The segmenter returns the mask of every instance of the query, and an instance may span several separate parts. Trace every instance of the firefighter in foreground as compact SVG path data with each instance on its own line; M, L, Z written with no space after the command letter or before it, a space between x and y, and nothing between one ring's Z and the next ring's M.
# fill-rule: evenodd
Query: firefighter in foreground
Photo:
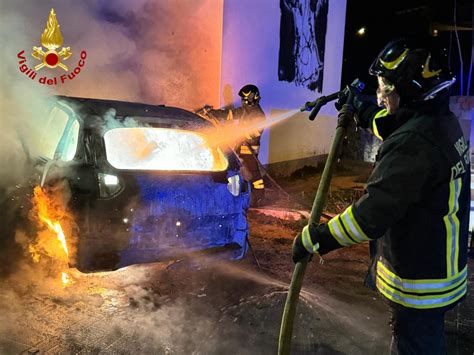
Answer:
M376 276L376 288L389 302L391 315L392 339L391 351L395 354L445 354L444 314L463 299L467 290L467 243L469 219L470 181L469 149L456 117L450 112L448 88L455 80L445 65L444 55L430 47L405 40L398 40L387 44L368 71L378 79L377 99L383 108L356 95L353 102L359 126L370 129L382 142L374 169L367 183L365 194L355 203L325 224L306 226L293 242L293 261L297 262L310 253L324 254L342 247L377 239Z
M248 125L260 121L265 121L265 115L259 104L261 98L259 90L255 85L249 84L241 88L238 94L241 99L241 107L233 109L211 109L206 112L217 118L221 121L226 120L238 120L239 126L243 129ZM237 153L242 160L244 166L248 171L251 176L252 200L252 205L256 206L262 204L264 197L264 181L258 165L258 156L260 145L260 140L263 130L253 132L249 133L244 141L239 143L236 149Z

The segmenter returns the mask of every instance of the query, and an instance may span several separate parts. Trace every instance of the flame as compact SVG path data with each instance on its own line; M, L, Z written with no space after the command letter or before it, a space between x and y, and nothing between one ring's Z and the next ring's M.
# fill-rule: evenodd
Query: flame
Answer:
M54 50L59 47L63 44L63 38L60 30L60 26L58 23L54 9L51 9L45 29L41 37L41 41L42 45L50 50Z
M45 222L49 229L56 234L57 238L60 242L63 250L68 258L69 254L68 250L64 233L61 226L59 222L52 222L47 218L40 216L40 219L44 222Z
M35 186L33 193L33 201L35 218L43 225L46 226L48 231L43 231L39 233L36 241L28 246L28 250L34 262L39 263L43 256L48 256L50 260L57 263L61 268L68 267L69 257L69 251L65 234L59 221L65 212L60 210L61 208L54 199L54 196L49 196L48 193L39 186ZM66 272L61 272L61 278L63 285L71 284L71 280ZM53 238L50 237L52 233Z
M41 256L39 251L38 250L34 245L30 244L28 247L28 249L32 258L35 263L38 263L40 260Z
M69 252L67 246L66 240L61 224L57 221L53 222L51 216L50 218L51 211L49 211L48 205L50 205L48 197L40 186L36 186L34 189L34 201L36 204L38 211L38 216L41 221L43 221L51 232L55 233L57 239L60 243L65 254L68 259L69 257Z

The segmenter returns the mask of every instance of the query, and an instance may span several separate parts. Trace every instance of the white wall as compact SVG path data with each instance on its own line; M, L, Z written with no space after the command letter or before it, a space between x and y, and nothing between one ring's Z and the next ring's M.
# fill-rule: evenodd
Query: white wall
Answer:
M261 105L269 118L272 111L290 110L301 106L307 101L312 101L321 95L306 88L286 82L278 81L278 64L280 21L280 11L279 0L224 0L221 90L227 85L232 86L234 102L238 103L237 91L246 83L254 83L259 87L262 97ZM333 116L334 120L327 119L328 117L311 122L300 114L282 124L281 128L266 129L262 141L260 157L263 164L307 157L327 153L335 130L336 120L336 112L331 103L321 112L327 115ZM328 24L326 38L324 65L323 96L340 89L346 5L346 0L329 0ZM225 103L221 93L221 104Z
M63 0L43 1L18 0L14 1L0 1L0 41L2 50L0 54L0 75L3 92L12 92L11 83L22 83L27 89L36 90L44 86L37 82L41 76L58 77L65 72L59 68L41 68L35 82L18 71L17 53L24 49L28 67L32 68L39 62L30 55L33 46L41 46L40 39L52 7L54 7L64 40L64 46L70 46L73 55L63 64L69 65L71 71L77 65L82 49L87 52L86 64L78 76L62 85L48 86L52 94L132 101L181 107L192 110L207 104L218 105L219 101L222 43L223 0L137 0L91 1ZM23 90L16 96L22 97Z

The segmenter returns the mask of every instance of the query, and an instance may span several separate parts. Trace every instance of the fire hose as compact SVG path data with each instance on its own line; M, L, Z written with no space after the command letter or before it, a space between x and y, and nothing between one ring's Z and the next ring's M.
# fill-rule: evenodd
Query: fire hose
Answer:
M348 127L354 115L354 111L351 104L354 93L363 89L364 84L356 79L350 87L328 96L319 98L318 100L311 102L307 102L301 110L311 110L310 119L313 120L322 106L328 102L337 99L345 101L338 115L338 122L334 138L330 149L313 204L308 224L318 225L322 214L322 211L326 201L335 163L337 161L338 153L345 135ZM278 350L278 355L290 355L294 319L300 292L307 265L310 259L310 254L307 257L296 263L289 288L284 308L281 324L279 337Z

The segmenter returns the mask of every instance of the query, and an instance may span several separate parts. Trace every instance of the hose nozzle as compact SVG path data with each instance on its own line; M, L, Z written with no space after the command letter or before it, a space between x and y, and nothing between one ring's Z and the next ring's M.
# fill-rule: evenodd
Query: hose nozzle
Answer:
M344 89L334 93L327 96L322 96L314 101L310 102L306 102L304 106L300 108L301 112L307 111L311 111L309 118L312 122L315 118L322 106L323 106L329 102L343 97L347 97L349 92L352 91L359 93L364 89L365 85L363 82L356 78L350 85L345 87Z

